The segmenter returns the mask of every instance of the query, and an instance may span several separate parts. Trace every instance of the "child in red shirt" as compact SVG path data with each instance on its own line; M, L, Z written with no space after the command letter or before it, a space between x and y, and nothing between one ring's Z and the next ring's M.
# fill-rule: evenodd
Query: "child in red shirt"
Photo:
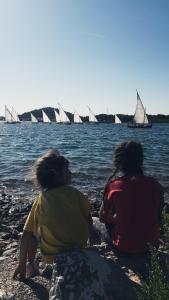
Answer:
M105 223L111 236L113 244L117 250L127 253L142 253L148 251L148 245L158 245L161 221L161 217L164 200L162 187L154 178L144 175L143 170L143 149L140 143L132 141L121 143L115 150L113 159L115 170L113 175L109 180L105 188L103 200L100 211L100 221ZM113 179L112 178L119 172L123 173L123 176Z

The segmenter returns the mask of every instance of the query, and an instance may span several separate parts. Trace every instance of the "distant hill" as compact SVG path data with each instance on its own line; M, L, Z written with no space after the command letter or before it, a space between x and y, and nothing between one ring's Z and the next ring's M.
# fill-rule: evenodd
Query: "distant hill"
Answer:
M19 115L20 120L23 121L30 121L31 119L30 113L34 113L32 114L40 121L42 121L42 109L43 109L48 116L51 120L51 121L55 121L55 117L54 110L56 108L50 107L43 107L45 108L38 109L23 113L24 114ZM169 123L169 115L158 114L156 115L147 115L150 122L153 123ZM108 123L114 123L115 116L114 115L100 114L95 116L97 118L99 122ZM120 119L123 122L121 123L126 123L132 121L133 115L119 114L117 114ZM73 122L73 114L69 112L66 112L71 122ZM88 122L88 116L83 117L82 115L81 117L83 122ZM57 108L56 110L58 112L59 112Z
M38 109L33 110L19 115L20 120L23 121L31 121L31 113L40 121L42 121L42 109L43 109L48 116L51 120L51 121L55 121L55 117L54 110L56 108L50 107L43 107L45 108ZM150 122L153 123L169 123L169 115L158 114L156 115L147 115ZM114 123L115 116L114 115L100 114L95 116L97 118L99 122L108 123ZM132 121L133 115L119 114L117 114L120 119L123 122L121 123L126 123ZM73 114L69 112L66 112L71 122L73 122ZM88 116L83 117L83 116L81 117L83 122L88 122ZM3 121L5 117L1 116L0 116L0 121ZM58 109L55 110L58 112Z
M44 108L38 109L30 111L31 112L26 112L20 115L19 116L20 120L23 121L30 121L31 119L31 113L40 121L42 121L42 109L47 114L51 121L55 121L55 115L54 110L55 108L50 107L46 107ZM100 114L96 116L99 122L114 122L114 116L112 115ZM72 123L73 121L73 114L69 112L66 112L66 113L69 118ZM87 122L88 120L88 116L83 117L82 115L81 118L83 122ZM58 112L59 112L57 108L56 110Z
M31 112L26 112L20 115L19 116L20 120L23 121L30 121L31 119L31 113L40 121L42 121L42 110L47 114L51 121L55 121L55 115L54 110L55 108L50 107L46 107L44 108L38 109L30 111ZM95 116L99 122L106 122L110 123L114 122L114 115L100 114ZM71 122L73 122L73 114L65 111ZM83 117L82 115L81 118L83 122L88 122L88 116ZM56 110L59 114L59 110L57 109ZM130 119L133 117L131 116L129 118ZM128 118L126 119L128 120Z

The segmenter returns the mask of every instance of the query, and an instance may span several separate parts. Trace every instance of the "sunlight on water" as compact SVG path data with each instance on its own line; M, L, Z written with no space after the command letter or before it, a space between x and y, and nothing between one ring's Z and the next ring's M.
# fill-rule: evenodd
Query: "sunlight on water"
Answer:
M0 124L0 175L1 183L7 185L9 189L15 188L16 194L19 189L24 189L25 193L30 195L34 193L28 179L29 177L31 166L36 158L50 148L56 149L70 160L70 167L73 173L73 183L84 192L88 193L92 199L100 199L104 184L111 173L112 163L112 152L115 146L120 142L131 139L138 140L143 144L145 151L145 172L154 176L158 179L165 188L168 196L169 188L169 163L168 159L169 155L169 124L156 124L150 129L129 129L125 124L119 125L107 124L87 125L89 124L79 125L72 124L71 126L55 124L49 125L41 123L36 125L26 122L19 125Z

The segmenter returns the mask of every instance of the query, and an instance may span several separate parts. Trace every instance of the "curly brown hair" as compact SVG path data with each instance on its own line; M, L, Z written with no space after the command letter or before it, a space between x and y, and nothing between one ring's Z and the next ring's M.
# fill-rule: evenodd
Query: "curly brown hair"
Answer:
M43 155L36 160L33 166L32 173L32 179L33 183L43 189L51 189L59 186L64 185L63 175L63 171L64 169L69 167L69 163L67 159L63 156L60 155L59 152L55 151L52 149L50 149Z

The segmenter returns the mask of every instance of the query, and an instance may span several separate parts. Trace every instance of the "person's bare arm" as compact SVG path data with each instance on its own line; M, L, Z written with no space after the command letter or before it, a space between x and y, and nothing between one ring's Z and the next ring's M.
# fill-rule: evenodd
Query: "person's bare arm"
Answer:
M106 215L104 210L104 206L103 201L100 207L99 216L100 222L101 222L105 223L106 219Z
M20 279L25 279L26 275L26 267L27 259L29 258L30 254L30 250L32 247L32 240L35 239L32 232L24 231L21 238L20 249L19 259L19 263L14 273L13 278L14 279L15 279L19 276ZM35 254L34 252L34 258L35 256L36 252ZM33 246L34 248L34 245Z
M110 208L106 210L105 211L104 204L103 202L102 202L99 213L99 216L100 222L105 223L116 224L116 216L115 209L111 208Z

